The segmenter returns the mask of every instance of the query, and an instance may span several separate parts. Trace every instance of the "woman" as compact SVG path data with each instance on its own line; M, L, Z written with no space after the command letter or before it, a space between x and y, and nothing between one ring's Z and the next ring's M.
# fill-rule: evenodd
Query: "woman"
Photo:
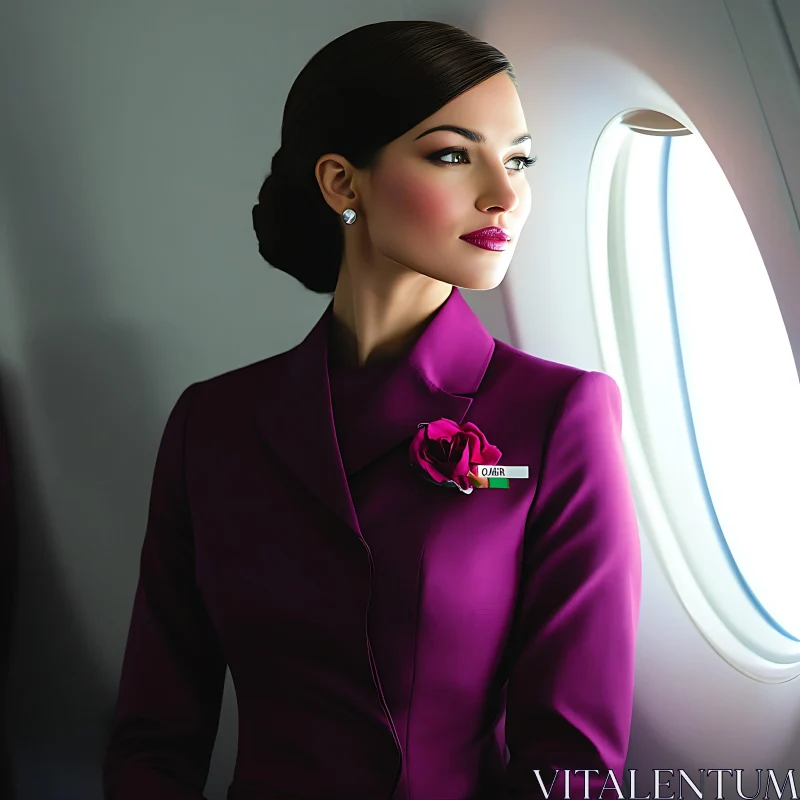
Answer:
M629 738L640 589L639 537L620 442L621 408L618 388L610 377L529 356L489 336L456 287L487 290L501 283L530 208L530 143L511 65L500 52L457 28L433 22L384 22L355 29L319 51L296 79L285 106L281 144L252 215L262 257L318 293L333 293L333 300L304 342L285 353L192 385L182 393L168 419L156 462L141 568L104 775L106 799L201 799L217 731L226 665L234 681L239 712L239 750L229 800L539 798L544 787L563 797L564 770L588 769L594 798L611 770L622 770ZM528 479L508 479L504 491L489 490L482 466L528 466ZM583 797L584 773L571 777L571 797Z

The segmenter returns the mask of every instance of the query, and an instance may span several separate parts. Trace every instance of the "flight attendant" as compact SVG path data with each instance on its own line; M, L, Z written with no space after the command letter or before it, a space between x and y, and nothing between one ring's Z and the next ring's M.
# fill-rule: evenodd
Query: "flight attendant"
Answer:
M287 352L188 386L176 401L165 426L154 470L148 520L114 720L103 767L106 800L201 800L218 729L226 666L233 676L239 715L238 755L228 800L497 800L564 796L565 770L589 770L594 798L612 769L621 779L630 733L641 567L637 524L621 444L621 397L611 377L531 356L489 336L459 289L490 290L502 282L531 209L532 143L510 62L498 50L457 28L436 22L395 21L363 26L329 43L308 62L291 88L284 111L281 143L252 215L262 257L331 301L304 341ZM584 773L569 775L571 797L583 797Z

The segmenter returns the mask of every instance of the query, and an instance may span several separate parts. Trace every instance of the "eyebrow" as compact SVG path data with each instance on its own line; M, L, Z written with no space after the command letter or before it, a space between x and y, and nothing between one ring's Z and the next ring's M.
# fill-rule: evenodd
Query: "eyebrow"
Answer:
M432 128L422 133L415 137L415 141L431 133L444 130L454 132L477 143L486 143L486 137L482 134L460 127L448 125L441 125ZM510 143L511 146L517 145L532 139L529 133L525 133L514 139Z

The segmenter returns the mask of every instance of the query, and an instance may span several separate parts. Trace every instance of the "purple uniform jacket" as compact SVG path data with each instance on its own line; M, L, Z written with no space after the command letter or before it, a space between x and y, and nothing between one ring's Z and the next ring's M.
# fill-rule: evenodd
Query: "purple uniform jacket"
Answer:
M156 460L138 580L113 725L103 767L106 800L201 800L218 728L226 665L231 669L239 713L238 755L228 800L499 800L543 797L534 769L555 798L564 796L564 770L598 770L570 776L571 797L583 798L585 774L594 798L613 769L621 780L629 740L641 579L639 534L621 443L621 397L611 377L538 358L491 338L456 287L381 389L378 401L386 426L359 443L358 470L347 479L337 443L328 377L327 345L332 302L305 340L287 352L191 385L180 395L167 421ZM529 466L529 479L512 479L508 489L476 489L470 494L423 480L409 464L409 445L419 423L441 418L475 423L502 452L501 464Z

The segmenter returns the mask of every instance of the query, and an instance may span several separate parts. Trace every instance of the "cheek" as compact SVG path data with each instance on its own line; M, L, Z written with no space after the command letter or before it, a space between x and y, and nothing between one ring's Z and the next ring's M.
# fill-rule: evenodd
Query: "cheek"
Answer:
M451 190L438 181L430 180L407 174L399 173L384 177L379 186L383 219L395 226L429 230L432 234L438 231L447 230L457 224L459 205Z

